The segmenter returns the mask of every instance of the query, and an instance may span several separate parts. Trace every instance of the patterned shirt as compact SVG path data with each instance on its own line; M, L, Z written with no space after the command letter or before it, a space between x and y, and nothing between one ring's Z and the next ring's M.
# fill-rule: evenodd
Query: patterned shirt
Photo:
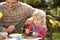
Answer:
M30 24L28 28L29 30L33 32L37 32L38 33L38 37L41 37L43 39L46 37L47 29L44 25L42 25L39 27L35 25ZM26 33L26 35L30 35L32 33Z
M0 26L6 27L6 28L10 25L14 25L18 27L16 28L23 27L24 27L24 23L28 17L31 17L31 15L34 11L35 9L28 5L24 3L20 2L18 2L18 6L15 10L11 11L9 11L6 7L6 3L4 2L2 3L0 3L0 12L4 13L3 14L3 17L1 21L0 19Z

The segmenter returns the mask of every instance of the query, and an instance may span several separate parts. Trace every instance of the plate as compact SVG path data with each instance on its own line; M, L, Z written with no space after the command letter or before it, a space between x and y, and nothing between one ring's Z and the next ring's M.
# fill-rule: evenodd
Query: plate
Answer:
M14 34L10 34L9 37L15 38L20 37L23 35L21 34L16 33Z
M16 40L16 38L5 38L7 39L3 39L6 40Z

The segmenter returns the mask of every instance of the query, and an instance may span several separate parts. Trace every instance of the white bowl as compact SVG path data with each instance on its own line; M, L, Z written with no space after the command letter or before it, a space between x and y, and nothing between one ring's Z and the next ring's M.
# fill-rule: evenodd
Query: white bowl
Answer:
M16 33L14 34L10 34L9 37L15 38L20 37L23 35L21 34Z

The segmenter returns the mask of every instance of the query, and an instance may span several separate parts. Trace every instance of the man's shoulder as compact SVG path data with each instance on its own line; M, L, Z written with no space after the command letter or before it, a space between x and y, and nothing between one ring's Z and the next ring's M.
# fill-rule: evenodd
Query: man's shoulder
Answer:
M1 2L0 5L0 7L4 7L6 3L7 2Z
M18 4L19 4L27 6L31 6L27 4L22 2L18 2Z
M6 2L1 2L0 5L5 5Z

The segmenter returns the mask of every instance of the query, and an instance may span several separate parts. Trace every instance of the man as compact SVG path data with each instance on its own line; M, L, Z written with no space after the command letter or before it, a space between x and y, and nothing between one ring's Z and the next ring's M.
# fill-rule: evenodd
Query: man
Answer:
M35 9L30 6L24 3L19 2L19 0L6 0L6 2L0 3L0 12L4 13L3 14L3 17L1 21L0 19L0 30L5 31L7 31L9 33L13 32L13 31L15 28L16 26L18 30L19 28L18 32L20 32L21 28L19 27L24 27L24 23L28 17L30 17L32 13L34 10ZM2 26L3 26L3 27L2 28Z
M24 26L24 24L27 18L30 17L31 17L31 15L35 10L35 9L28 5L24 3L20 2L18 1L20 0L6 0L6 2L0 3L0 12L4 13L3 14L3 17L1 21L0 19L0 30L2 31L7 31L8 33L12 33L14 29L18 31L15 31L16 32L20 32L21 34L21 31ZM2 29L3 30L1 30L1 29ZM18 30L18 29L19 29L20 30Z

